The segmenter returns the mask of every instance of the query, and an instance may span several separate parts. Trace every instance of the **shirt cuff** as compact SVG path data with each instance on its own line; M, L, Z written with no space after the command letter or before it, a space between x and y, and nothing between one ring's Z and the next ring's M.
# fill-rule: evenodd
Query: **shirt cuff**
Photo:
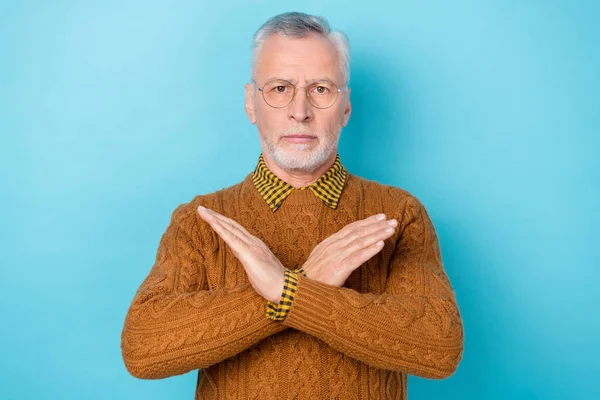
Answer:
M284 285L281 297L280 298L279 304L269 301L267 302L266 313L267 318L278 321L283 321L287 315L292 305L296 291L298 280L298 274L306 275L302 267L295 270L291 270L287 268L284 269Z

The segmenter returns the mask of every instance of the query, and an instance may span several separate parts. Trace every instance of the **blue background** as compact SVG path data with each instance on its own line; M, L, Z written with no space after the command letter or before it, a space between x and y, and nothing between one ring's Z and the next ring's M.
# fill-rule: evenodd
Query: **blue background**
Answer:
M3 319L0 335L0 399L192 399L197 372L154 382L129 377L120 356L120 333L129 302L153 263L158 242L176 206L202 194L239 182L253 169L260 150L255 127L248 122L243 107L243 87L249 77L250 37L270 15L295 10L327 16L333 27L348 33L352 47L352 116L339 144L343 163L352 173L407 189L424 203L438 232L445 266L456 292L465 325L465 356L455 375L443 381L409 378L409 399L586 399L599 393L599 278L597 256L600 191L600 101L599 3L591 1L420 1L316 2L246 1L231 2L167 1L4 1L0 2L0 244L1 248L0 309Z

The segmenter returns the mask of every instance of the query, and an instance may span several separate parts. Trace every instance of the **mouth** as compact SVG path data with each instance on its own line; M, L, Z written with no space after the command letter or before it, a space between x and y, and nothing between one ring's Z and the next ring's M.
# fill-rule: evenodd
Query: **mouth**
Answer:
M291 143L298 143L302 144L305 143L309 143L317 139L316 136L301 134L292 134L294 135L290 135L284 136L281 138Z

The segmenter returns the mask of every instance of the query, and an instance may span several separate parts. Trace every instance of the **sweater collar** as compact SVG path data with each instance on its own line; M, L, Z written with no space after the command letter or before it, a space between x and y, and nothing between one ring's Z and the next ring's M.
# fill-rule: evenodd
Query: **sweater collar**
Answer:
M268 169L261 153L256 167L252 177L253 182L255 187L261 196L269 206L273 212L277 210L285 199L294 189L291 185L279 178ZM332 209L336 209L347 177L347 172L341 163L339 154L336 154L336 158L334 163L319 179L309 186L298 189L303 190L310 189L314 194L318 198L326 205Z

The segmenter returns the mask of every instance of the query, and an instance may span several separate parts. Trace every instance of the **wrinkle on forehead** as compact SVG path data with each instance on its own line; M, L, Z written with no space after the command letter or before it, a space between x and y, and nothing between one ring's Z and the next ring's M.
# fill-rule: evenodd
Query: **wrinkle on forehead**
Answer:
M304 79L306 80L304 82L308 85L314 83L330 82L334 82L333 78L327 77L318 77L320 78ZM267 81L276 80L284 80L296 85L298 84L298 80L294 78L290 77L275 76L273 77L267 78Z
M256 77L260 77L263 82L274 79L284 79L296 84L300 82L311 83L326 80L340 84L342 78L342 74L338 52L335 46L328 38L315 34L304 38L296 39L278 35L269 36L263 44L259 52L256 65Z

